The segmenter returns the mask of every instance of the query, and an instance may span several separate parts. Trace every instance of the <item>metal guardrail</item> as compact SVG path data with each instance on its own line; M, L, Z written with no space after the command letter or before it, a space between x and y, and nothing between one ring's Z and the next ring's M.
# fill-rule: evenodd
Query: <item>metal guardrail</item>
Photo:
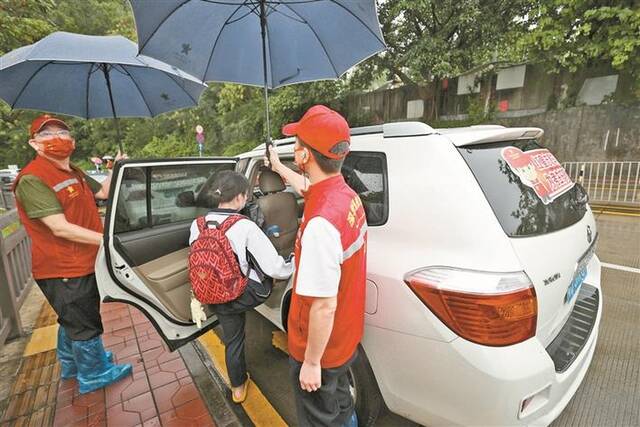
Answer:
M2 186L0 183L0 209L9 210L15 208L15 197L9 186Z
M27 235L26 230L21 224L16 209L0 214L0 349L8 337L18 336L23 333L19 310L26 298L34 282L31 271L31 242Z
M600 203L612 203L636 207L640 206L640 161L627 161L623 162L564 162L563 166L572 180L581 184L589 195L591 202Z

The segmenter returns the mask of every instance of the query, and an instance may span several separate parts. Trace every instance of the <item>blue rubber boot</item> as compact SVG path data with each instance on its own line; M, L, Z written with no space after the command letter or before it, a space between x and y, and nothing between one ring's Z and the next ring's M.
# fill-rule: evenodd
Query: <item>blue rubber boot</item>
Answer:
M59 325L57 339L57 346L56 353L61 366L61 378L65 380L67 379L74 378L77 374L77 370L72 347L72 342L68 337L63 327Z
M68 336L64 328L60 325L58 329L57 344L57 356L61 366L61 378L65 380L77 377L77 369L72 348L72 341ZM104 351L104 357L106 362L113 362L113 354L109 351Z
M80 394L88 393L104 387L120 380L131 374L132 368L130 364L117 365L107 360L104 349L101 337L99 336L86 341L72 341L73 352L78 372L77 376Z

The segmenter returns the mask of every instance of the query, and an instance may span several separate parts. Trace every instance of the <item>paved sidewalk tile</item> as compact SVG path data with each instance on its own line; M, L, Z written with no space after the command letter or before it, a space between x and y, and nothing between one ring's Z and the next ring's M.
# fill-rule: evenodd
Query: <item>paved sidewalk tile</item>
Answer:
M101 311L104 327L103 341L106 349L113 351L115 363L130 363L133 367L133 374L105 388L83 395L79 394L76 379L60 380L60 369L55 353L57 325L55 314L46 302L38 318L32 339L22 360L20 369L13 383L7 408L1 420L0 425L25 426L114 426L118 427L137 426L214 426L212 419L179 353L170 352L151 324L141 312L134 308L120 303L102 304Z

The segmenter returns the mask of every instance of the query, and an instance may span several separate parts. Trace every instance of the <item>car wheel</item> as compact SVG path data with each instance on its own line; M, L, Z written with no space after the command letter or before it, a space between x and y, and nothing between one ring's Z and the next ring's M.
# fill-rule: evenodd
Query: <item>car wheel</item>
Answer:
M359 346L358 350L358 355L351 366L348 372L351 392L354 399L359 427L374 426L383 404L383 400L374 375L363 348Z

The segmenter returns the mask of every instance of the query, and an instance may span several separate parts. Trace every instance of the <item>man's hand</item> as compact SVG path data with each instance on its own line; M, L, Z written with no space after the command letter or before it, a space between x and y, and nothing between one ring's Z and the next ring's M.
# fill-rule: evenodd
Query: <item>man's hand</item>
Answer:
M313 392L317 390L321 387L321 364L314 364L305 360L301 368L299 378L300 383L300 387L304 390L308 392Z
M279 156L273 145L269 145L268 149L269 151L269 157L265 156L263 160L264 160L264 166L269 167L273 170L277 172L282 165L281 160L280 162Z
M273 146L269 146L269 159L266 155L263 159L264 165L280 175L286 183L292 186L295 191L300 195L307 190L307 179L302 175L294 171L282 163L277 152Z

